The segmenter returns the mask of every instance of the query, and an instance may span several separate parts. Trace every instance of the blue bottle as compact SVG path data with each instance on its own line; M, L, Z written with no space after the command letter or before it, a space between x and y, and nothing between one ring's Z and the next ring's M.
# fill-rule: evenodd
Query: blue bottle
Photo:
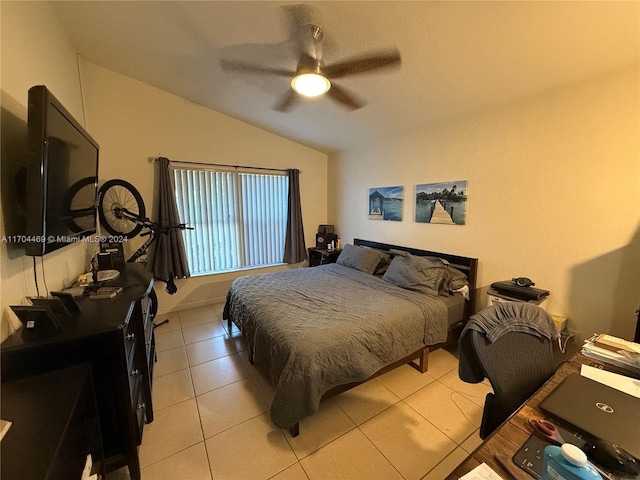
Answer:
M602 480L602 476L598 473L592 465L588 463L586 454L577 446L566 443L561 446L550 445L544 448L542 479L545 480Z

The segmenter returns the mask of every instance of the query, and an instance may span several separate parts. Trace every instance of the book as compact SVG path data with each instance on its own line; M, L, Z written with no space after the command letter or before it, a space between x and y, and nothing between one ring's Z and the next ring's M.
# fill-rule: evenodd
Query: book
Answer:
M599 334L594 340L594 344L599 347L616 352L626 352L640 354L640 344L628 341L620 338L605 334Z

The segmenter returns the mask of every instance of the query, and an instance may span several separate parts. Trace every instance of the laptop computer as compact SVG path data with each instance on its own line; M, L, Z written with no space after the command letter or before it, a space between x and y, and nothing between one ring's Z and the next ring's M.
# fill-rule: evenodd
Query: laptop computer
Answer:
M557 418L565 421L598 439L605 440L618 445L636 458L640 458L640 398L633 396L577 374L571 374L566 378L540 403L539 408Z

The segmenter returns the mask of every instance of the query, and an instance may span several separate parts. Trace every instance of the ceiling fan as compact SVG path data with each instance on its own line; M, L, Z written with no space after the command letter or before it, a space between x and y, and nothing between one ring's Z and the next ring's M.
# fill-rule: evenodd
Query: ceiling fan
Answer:
M298 61L295 70L267 67L235 60L221 60L220 65L224 71L261 74L271 74L291 78L291 88L285 93L274 107L276 111L285 112L291 109L301 96L310 97L317 97L325 94L340 105L350 110L355 110L364 106L364 102L342 87L336 84L333 80L355 75L368 73L385 68L399 66L401 62L400 52L395 48L362 55L334 64L325 65L321 53L321 45L324 34L321 28L313 24L299 25L292 36L298 55Z

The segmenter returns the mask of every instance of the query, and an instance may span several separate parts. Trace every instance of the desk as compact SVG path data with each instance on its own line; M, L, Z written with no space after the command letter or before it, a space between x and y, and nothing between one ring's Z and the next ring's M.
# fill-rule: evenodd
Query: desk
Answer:
M587 364L598 365L598 362L577 352L570 361L562 364L555 374L508 419L473 452L448 476L446 480L455 480L471 470L483 462L487 464L506 480L512 478L495 459L496 455L507 464L510 470L518 479L531 480L531 476L512 462L512 457L529 438L532 432L528 424L528 418L544 419L545 415L538 407L541 401L549 395L564 378L573 373L579 373L581 364Z
M3 478L27 480L58 479L80 480L88 454L92 456L93 472L105 477L100 428L90 369L86 363L64 369L2 384L2 417L14 422L2 441L1 474Z

